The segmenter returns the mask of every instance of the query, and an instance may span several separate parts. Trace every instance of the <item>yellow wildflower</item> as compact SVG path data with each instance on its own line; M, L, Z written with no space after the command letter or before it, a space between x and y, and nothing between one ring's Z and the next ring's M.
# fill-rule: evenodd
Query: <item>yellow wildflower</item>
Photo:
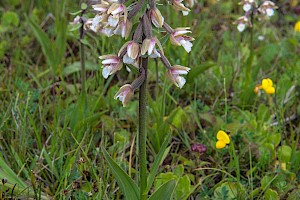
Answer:
M273 83L271 79L267 78L268 79L264 79L263 78L262 83L260 87L260 89L262 89L268 94L274 94L275 92L275 88L273 87Z
M296 22L295 27L294 25L294 29L296 32L300 32L300 21Z
M216 147L217 149L221 149L225 147L227 143L228 144L230 143L230 139L227 133L221 130L219 132L218 130L217 137L218 141L216 143Z

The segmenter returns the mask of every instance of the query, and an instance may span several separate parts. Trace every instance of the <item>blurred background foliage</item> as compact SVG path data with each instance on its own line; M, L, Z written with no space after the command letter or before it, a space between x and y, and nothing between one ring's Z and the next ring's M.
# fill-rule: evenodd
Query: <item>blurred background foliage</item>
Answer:
M300 20L300 2L296 0L274 0L279 8L270 20L255 21L253 28L240 33L232 23L243 13L237 1L198 0L192 12L184 17L167 6L161 6L163 14L172 27L191 27L195 39L191 53L187 54L183 48L172 46L169 41L164 42L164 50L172 64L180 64L191 68L186 84L182 90L175 88L165 75L165 70L159 61L151 60L150 64L148 133L148 160L153 160L167 135L172 135L172 140L168 155L161 166L159 175L155 182L155 188L174 178L177 184L173 197L179 199L300 199L300 173L299 126L300 34L294 31L294 24ZM117 74L106 80L101 76L101 64L98 59L98 55L117 53L124 41L116 36L109 38L88 31L84 38L87 75L86 89L87 103L81 96L79 39L78 26L69 24L75 16L71 14L79 10L82 1L58 0L51 1L43 0L1 0L0 5L0 158L1 198L13 196L17 198L53 199L62 199L71 197L77 199L122 199L123 197L103 158L100 147L105 147L112 156L132 177L136 177L136 153L134 145L137 127L137 95L126 108L113 98L119 87L133 79L138 73L128 73L125 68ZM229 133L240 165L230 159L229 149L216 150L216 132L221 129ZM255 86L265 77L272 78L277 92L271 96L264 93L257 95L254 91ZM206 147L202 152L193 151L191 146L200 144ZM236 179L236 167L240 168L241 180ZM251 33L254 39L251 44Z

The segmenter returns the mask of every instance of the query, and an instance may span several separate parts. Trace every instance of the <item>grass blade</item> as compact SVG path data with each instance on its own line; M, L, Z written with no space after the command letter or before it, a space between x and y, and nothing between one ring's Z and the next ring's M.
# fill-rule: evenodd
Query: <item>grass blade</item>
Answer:
M52 45L52 42L45 32L30 18L26 16L26 18L36 38L40 44L42 48L43 53L46 58L47 63L52 67L55 72L56 70L56 65L54 53Z

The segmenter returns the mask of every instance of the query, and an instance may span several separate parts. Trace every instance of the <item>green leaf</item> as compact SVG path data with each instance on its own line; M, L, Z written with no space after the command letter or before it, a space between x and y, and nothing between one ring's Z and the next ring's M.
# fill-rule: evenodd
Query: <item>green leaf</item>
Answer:
M216 199L223 199L230 200L239 199L237 194L243 190L240 184L235 182L224 182L221 186L217 187L214 192L215 198Z
M168 34L166 34L166 35L159 39L159 40L162 46L163 45L168 41L170 35Z
M273 180L274 179L270 176L264 176L261 180L261 185L262 189L267 189L265 188L269 187L270 184Z
M115 176L116 180L119 185L120 188L124 194L126 199L129 200L139 200L139 189L138 187L129 176L125 173L123 169L121 169L117 163L112 159L104 148L102 148L102 150L104 157L108 163L109 166L112 171L113 175Z
M281 162L283 162L288 163L291 159L292 150L291 147L287 146L288 145L284 145L278 148L278 157Z
M279 198L278 194L275 190L269 189L267 189L264 195L265 199L268 200L279 200Z
M300 166L300 151L293 151L291 162L292 169L294 169L298 171L298 170Z
M18 187L22 190L27 188L27 186L15 173L6 163L2 157L2 155L0 155L0 174L1 178L4 178L8 180L8 184L9 183L13 185L13 184L17 184L17 188Z
M71 15L75 16L79 15L82 11L83 10L79 10L74 12L68 13Z
M167 182L171 180L178 180L178 177L174 174L171 172L168 172L164 173L160 173L156 178L154 185L156 189L158 188Z
M171 197L173 193L174 189L176 185L176 181L175 180L171 180L167 182L160 187L150 196L149 200L167 200L171 199Z
M64 60L65 55L67 40L66 42L67 27L67 23L65 19L64 18L60 18L60 19L55 21L56 29L56 34L57 36L55 42L55 54L54 52L55 58L55 63L59 66L62 62L63 58Z
M179 177L183 176L184 171L184 167L183 164L180 164L177 166L176 167L174 170L174 174Z
M172 116L168 119L172 119L170 121L171 124L177 128L181 128L185 123L187 119L187 117L186 113L183 109L179 107L179 108L173 110L171 114L169 115Z
M18 197L21 199L26 199L25 198L25 195L27 200L29 196L31 197L35 197L34 192L32 189L32 187L29 187L18 175L8 166L3 158L3 156L1 152L0 154L0 175L1 179L4 178L8 181L7 182L5 185L1 186L1 191L5 191L5 188L9 188L10 189L15 188L11 191L14 193L18 193ZM41 199L49 199L48 195L47 197L42 191L40 198ZM24 196L23 198L22 198L23 194Z
M266 150L268 150L271 157L274 158L276 157L276 153L274 147L274 145L270 143L266 143L262 146L264 146Z
M196 78L205 71L214 66L215 66L215 63L211 62L207 62L196 66L192 68L190 72L188 73L187 80L189 82Z
M188 176L189 175L186 175L184 176L180 178L179 178L177 186L175 190L175 195L176 199L185 200L188 198L192 189L191 186L191 182Z
M268 136L268 142L272 144L274 144L275 147L278 146L281 140L281 134L279 133L274 133Z
M69 24L68 27L68 32L78 31L79 29L82 25L80 24Z
M77 125L80 124L84 125L83 124L84 119L87 117L88 111L88 106L86 96L85 98L84 94L81 94L79 97L75 106L75 109L72 110L70 118L70 126L72 130L75 130L79 128L77 127L82 127L81 125L79 126Z
M82 11L83 10L87 9L88 5L86 3L82 3L81 6Z
M151 188L151 187L153 183L157 172L159 167L165 158L168 154L169 150L170 152L170 147L167 148L167 146L169 142L170 135L169 134L166 138L159 151L155 158L154 162L151 168L149 175L148 174L147 185L146 192L148 193Z
M7 12L2 16L1 23L2 26L7 27L12 26L17 27L19 24L19 18L17 14L17 13L9 11Z

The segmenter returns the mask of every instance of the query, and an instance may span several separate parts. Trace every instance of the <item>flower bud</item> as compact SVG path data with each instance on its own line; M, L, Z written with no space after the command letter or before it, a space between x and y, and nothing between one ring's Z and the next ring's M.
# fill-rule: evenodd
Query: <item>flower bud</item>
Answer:
M141 49L141 55L145 55L147 51L148 53L148 55L152 58L154 58L161 57L160 53L156 50L155 45L157 44L161 52L163 52L163 50L161 44L157 38L155 37L154 37L147 39L147 38L143 40L142 46Z
M155 8L153 8L149 10L149 17L151 20L154 26L158 28L163 26L164 20L164 18L159 10L160 9Z
M139 48L140 48L138 43L137 43L133 41L129 43L127 47L127 53L130 58L135 59L136 59L139 53Z

